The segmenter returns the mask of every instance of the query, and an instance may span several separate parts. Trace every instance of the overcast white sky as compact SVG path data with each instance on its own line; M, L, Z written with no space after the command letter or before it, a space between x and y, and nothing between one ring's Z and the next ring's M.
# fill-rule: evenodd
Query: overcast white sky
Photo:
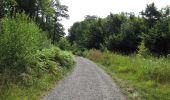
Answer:
M146 4L154 2L158 8L160 8L164 7L168 5L170 5L170 0L60 0L61 4L63 5L67 5L69 7L69 11L70 19L66 20L64 20L62 21L67 33L67 29L75 22L83 20L85 15L96 15L103 18L110 14L110 12L114 13L125 12L135 12L135 14L137 14L141 11L145 9L146 5Z

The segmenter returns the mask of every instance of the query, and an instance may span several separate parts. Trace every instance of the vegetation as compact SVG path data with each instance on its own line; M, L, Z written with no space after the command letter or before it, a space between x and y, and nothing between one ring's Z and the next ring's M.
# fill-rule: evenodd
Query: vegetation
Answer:
M30 18L34 18L37 23L38 23L39 27L41 27L42 30L47 32L48 33L48 37L51 39L53 44L58 41L65 35L63 25L59 22L63 19L61 18L67 18L70 16L66 13L68 12L68 7L64 5L61 5L60 1L58 0L1 0L0 5L0 18L2 18L5 16L13 17L17 17L16 14L19 13L23 13L23 12L29 16Z
M59 43L58 41L56 45L61 49L64 50L71 51L72 47L70 43L67 39L68 38L63 37L65 38L60 39Z
M48 91L53 85L71 70L74 64L73 56L71 52L65 51L60 50L57 46L53 45L60 41L59 44L64 43L63 40L60 40L64 36L64 31L63 26L59 23L62 17L68 18L67 10L67 6L63 5L62 6L58 0L1 0L0 5L0 98L3 100L36 100L40 99L44 92ZM61 48L62 49L67 47L67 44L65 47Z
M77 55L84 56L94 61L103 65L102 67L115 79L119 82L131 99L140 100L140 99L149 100L168 100L170 97L170 66L169 60L170 56L170 7L168 6L159 10L156 7L154 3L148 4L145 10L140 12L140 16L137 16L133 13L127 13L111 14L104 18L99 18L96 16L91 16L87 15L83 21L74 23L69 30L69 35L65 38L64 28L60 21L64 18L68 18L68 7L61 4L59 0L1 0L0 5L0 98L4 100L16 100L20 99L27 100L36 100L40 98L44 92L52 88L53 84L63 77L68 72L69 72L74 64L73 56L70 51Z
M11 99L15 100L22 99L27 100L34 99L38 100L42 96L43 92L47 91L52 88L52 87L56 81L60 80L65 74L69 72L74 64L74 62L72 54L68 52L62 51L59 48L51 46L51 47L44 49L36 51L36 54L34 54L32 61L24 64L27 64L26 69L24 72L18 74L16 77L15 73L18 71L12 72L10 74L11 75L15 75L15 76L6 76L10 73L8 72L6 72L2 73L1 77L1 81L0 88L1 89L0 94L1 99L6 100L11 100ZM12 70L10 69L6 69L6 71L10 71ZM21 68L20 69L25 66L17 66ZM11 77L15 77L12 81Z
M131 56L124 56L120 54L108 52L103 52L103 53L97 50L91 50L85 55L87 55L86 57L102 65L101 67L109 74L111 75L113 79L117 79L116 80L120 85L124 91L129 97L129 99L136 100L169 100L170 96L170 83L169 85L170 79L170 67L169 59L167 58L161 58L149 57L145 58L141 56L129 55Z
M74 54L86 57L102 65L101 67L109 73L120 85L123 89L126 94L129 95L129 99L138 100L169 100L170 96L170 73L170 65L169 61L170 49L170 7L166 7L159 10L156 7L154 3L148 4L145 10L140 12L140 16L136 16L132 13L127 13L111 14L104 18L99 18L96 16L86 16L84 20L79 22L74 23L72 27L69 30L69 34L68 39L74 48L73 51Z
M70 28L68 37L70 42L73 44L75 43L80 50L85 48L86 49L103 49L103 47L111 51L114 51L119 52L125 54L129 54L134 53L138 51L138 47L143 39L144 44L149 51L150 52L154 55L166 55L169 53L170 49L169 41L170 23L170 16L169 18L170 12L170 7L166 7L159 10L156 7L154 3L147 5L146 9L140 13L142 17L138 16L137 18L133 13L131 13L110 14L105 18L99 18L95 16L86 16L84 21L74 23L72 27Z

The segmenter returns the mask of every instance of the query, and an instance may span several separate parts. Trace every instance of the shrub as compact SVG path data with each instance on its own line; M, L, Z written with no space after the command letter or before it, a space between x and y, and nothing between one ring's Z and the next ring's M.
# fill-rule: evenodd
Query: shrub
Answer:
M52 74L56 77L56 75L60 74L59 73L59 70L65 67L68 68L72 67L74 64L74 60L72 54L70 52L62 51L58 48L53 46L51 48L47 48L40 51L37 51L37 54L35 55L37 62L37 67L39 67L39 68L47 73ZM39 74L43 74L45 73L41 73Z
M104 56L101 54L103 53L98 50L94 49L91 50L90 49L86 56L88 57L86 58L89 58L94 61L98 61L96 62L101 61L102 61L102 60Z
M149 55L149 51L145 46L144 41L142 41L140 45L138 47L138 55L140 56L147 57Z
M34 60L34 59L33 55L37 52L36 51L41 49L45 47L48 43L47 37L45 33L30 19L24 14L18 14L17 13L16 18L3 18L0 22L0 74L1 72L3 77L2 80L7 80L7 78L14 81L13 79L17 79L18 76L25 72L29 69L30 65Z
M57 44L58 47L63 50L67 50L67 51L71 50L71 45L66 38L64 38L60 39L60 40Z
M41 49L43 50L37 50L36 53L33 58L34 58L34 62L30 63L30 67L27 67L27 71L22 73L19 78L20 78L19 83L21 84L14 84L10 85L7 87L4 85L0 85L0 98L2 98L4 100L8 100L8 98L16 100L21 99L28 99L38 100L42 93L50 89L56 82L57 81L61 79L66 73L70 71L74 63L74 60L72 54L69 52L61 51L58 47L50 46L52 47ZM9 78L11 77L6 77Z

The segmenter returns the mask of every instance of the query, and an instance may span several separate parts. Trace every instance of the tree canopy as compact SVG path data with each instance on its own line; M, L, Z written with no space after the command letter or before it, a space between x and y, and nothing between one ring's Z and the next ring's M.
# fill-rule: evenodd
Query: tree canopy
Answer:
M0 5L0 18L1 18L8 15L11 17L16 17L16 13L21 13L23 12L30 16L32 18L34 18L39 25L44 31L48 32L48 35L52 42L53 43L60 40L60 38L64 36L65 35L63 25L59 22L63 19L61 18L67 18L69 17L68 12L68 7L64 5L61 5L60 1L58 0L1 0Z
M169 30L170 22L170 7L168 6L159 10L155 5L156 4L152 3L147 5L145 10L141 12L141 17L139 16L135 16L134 13L126 13L112 14L112 13L105 18L101 18L94 16L87 15L83 21L74 23L72 27L69 30L69 40L72 44L76 44L77 45L79 49L90 49L94 48L97 49L101 49L104 47L111 51L115 51L127 54L137 52L138 48L141 43L141 41L144 41L144 45L154 54L168 54L170 50L170 46L169 42L170 38L170 28Z

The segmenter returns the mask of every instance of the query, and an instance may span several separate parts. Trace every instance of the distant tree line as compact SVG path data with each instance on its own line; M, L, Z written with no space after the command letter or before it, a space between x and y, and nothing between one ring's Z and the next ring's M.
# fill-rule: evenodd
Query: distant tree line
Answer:
M158 55L162 54L167 55L170 51L170 7L168 6L159 10L157 8L154 3L150 3L152 4L148 4L145 10L140 12L140 16L135 16L135 14L133 13L129 13L111 14L109 15L105 18L99 18L95 16L89 16L89 15L85 17L84 21L74 23L69 30L69 34L68 38L72 45L76 45L80 50L96 48L94 49L107 49L111 51L115 51L127 54L137 52L138 48L141 43L141 41L144 41L144 44L149 51L154 54Z
M61 19L63 18L67 18L70 16L66 13L68 13L68 7L60 4L59 0L1 0L0 3L0 18L7 16L15 18L17 13L23 13L23 12L28 15L29 15L30 18L34 19L41 28L48 33L48 37L52 40L52 43L61 40L59 39L65 35L63 26L60 22Z

